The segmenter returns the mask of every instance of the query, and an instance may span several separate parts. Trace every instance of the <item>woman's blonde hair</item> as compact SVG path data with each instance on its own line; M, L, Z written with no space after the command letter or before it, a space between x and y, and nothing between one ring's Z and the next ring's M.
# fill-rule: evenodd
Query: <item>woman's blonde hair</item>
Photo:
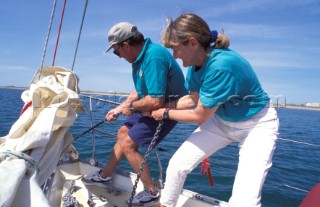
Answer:
M162 42L165 47L170 48L177 45L183 44L187 44L190 38L191 37L195 37L203 48L207 51L209 49L211 44L215 44L212 47L220 49L225 49L229 47L230 43L228 37L224 34L218 34L213 31L211 32L208 25L202 18L195 14L189 13L180 15L174 22L171 18L168 18L168 22L163 32L162 37ZM212 35L214 33L217 35Z

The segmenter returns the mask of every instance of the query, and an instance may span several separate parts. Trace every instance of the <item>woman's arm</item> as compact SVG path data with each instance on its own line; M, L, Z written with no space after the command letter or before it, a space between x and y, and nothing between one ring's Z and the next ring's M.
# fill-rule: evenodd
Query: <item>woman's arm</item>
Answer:
M170 107L171 105L168 106L169 108L184 109L192 108L196 107L197 103L199 99L199 94L196 92L190 92L190 94L182 97L176 101L174 105L176 107Z
M218 107L219 106L217 106L213 108L207 108L201 104L200 100L199 100L196 108L194 109L171 109L168 111L169 119L178 121L192 123L201 124L208 120L216 111ZM154 111L152 111L151 115L154 119L158 120L162 120L163 118L163 114L165 110L165 108L161 108L161 109Z

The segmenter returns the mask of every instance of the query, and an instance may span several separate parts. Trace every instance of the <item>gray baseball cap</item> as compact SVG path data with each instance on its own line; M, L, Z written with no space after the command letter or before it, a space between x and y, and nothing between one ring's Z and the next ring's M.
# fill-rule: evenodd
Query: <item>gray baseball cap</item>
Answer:
M128 39L133 36L139 32L136 26L130 23L126 22L121 22L115 25L109 30L108 35L109 46L107 50L105 51L108 52L112 47L112 46L121 42Z

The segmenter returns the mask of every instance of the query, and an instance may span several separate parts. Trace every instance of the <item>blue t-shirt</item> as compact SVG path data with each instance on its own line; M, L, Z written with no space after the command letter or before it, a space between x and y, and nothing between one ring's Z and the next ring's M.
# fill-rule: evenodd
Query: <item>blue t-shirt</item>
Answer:
M132 64L132 75L136 91L137 91L139 98L142 98L148 95L155 98L165 98L165 103L176 100L184 95L189 94L184 85L185 79L183 73L181 69L173 57L167 49L158 44L153 44L148 37L145 41L144 47L141 52L137 58Z
M269 101L268 95L264 92L258 79L250 64L241 56L233 50L227 49L214 49L211 52L204 65L198 70L194 67L189 67L186 80L186 86L189 91L199 93L201 103L208 108L219 107L216 113L222 120L233 122L237 122L249 119L251 117L259 112Z

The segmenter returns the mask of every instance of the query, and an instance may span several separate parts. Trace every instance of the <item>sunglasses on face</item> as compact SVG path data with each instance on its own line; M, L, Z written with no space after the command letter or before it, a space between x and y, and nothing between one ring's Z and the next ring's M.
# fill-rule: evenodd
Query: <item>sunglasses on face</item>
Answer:
M115 50L114 49L113 53L118 56L120 56L119 49L122 47L120 46Z

